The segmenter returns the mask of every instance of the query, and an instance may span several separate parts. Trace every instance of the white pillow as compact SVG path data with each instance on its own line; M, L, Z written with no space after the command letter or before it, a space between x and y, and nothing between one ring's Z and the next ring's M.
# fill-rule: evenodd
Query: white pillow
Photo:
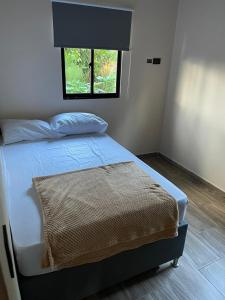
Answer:
M74 113L63 113L55 116L50 119L50 124L53 130L59 133L67 135L79 134L92 133L101 133L105 132L108 126L108 123L106 122L101 118L93 114L87 113L82 113L76 112Z
M46 122L41 120L31 120L11 119L0 120L0 124L2 132L3 139L3 143L6 144L14 143L22 141L31 141L43 139L48 138L55 138L61 136L63 136L56 133L52 130L50 125Z

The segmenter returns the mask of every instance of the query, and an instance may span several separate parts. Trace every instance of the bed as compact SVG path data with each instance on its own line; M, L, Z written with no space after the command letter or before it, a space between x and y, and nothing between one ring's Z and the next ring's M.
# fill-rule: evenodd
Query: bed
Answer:
M80 299L118 282L155 267L165 262L179 258L183 252L187 226L184 220L187 203L187 196L174 185L119 144L106 134L90 134L88 135L76 135L53 140L44 140L32 142L22 142L1 147L5 161L6 189L10 222L17 267L19 283L22 299L36 299L40 300L49 299ZM49 175L94 167L126 161L133 161L156 181L172 196L177 200L179 212L179 233L177 238L159 241L139 248L119 254L100 262L62 270L52 270L40 267L44 243L42 232L42 222L39 204L32 186L32 177Z

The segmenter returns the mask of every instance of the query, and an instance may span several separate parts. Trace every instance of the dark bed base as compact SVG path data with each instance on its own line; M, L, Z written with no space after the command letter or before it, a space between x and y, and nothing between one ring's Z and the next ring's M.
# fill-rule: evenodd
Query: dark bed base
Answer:
M88 264L83 266L66 269L42 275L31 277L24 277L18 273L18 277L22 300L76 300L81 299L113 285L128 279L134 276L152 269L162 264L174 260L175 264L178 258L182 256L184 247L188 224L184 222L179 227L179 233L176 238L163 240L150 244L144 246L137 249L121 253L97 263Z

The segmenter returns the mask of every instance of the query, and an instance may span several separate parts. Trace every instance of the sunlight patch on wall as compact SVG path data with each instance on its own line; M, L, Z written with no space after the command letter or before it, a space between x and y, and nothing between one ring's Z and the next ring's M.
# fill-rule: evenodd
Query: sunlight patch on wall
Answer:
M183 62L178 73L177 82L174 91L173 107L169 109L172 113L173 119L170 132L170 137L173 144L171 147L172 152L177 153L181 161L186 161L189 168L196 171L201 174L208 172L213 178L216 168L212 169L209 159L213 161L219 155L223 156L222 150L219 146L223 140L225 145L225 65L215 64L193 59L186 59Z

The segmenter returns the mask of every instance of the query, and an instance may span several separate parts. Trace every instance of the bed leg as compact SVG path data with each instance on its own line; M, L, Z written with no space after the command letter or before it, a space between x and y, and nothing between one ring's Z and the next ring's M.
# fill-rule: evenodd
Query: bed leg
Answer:
M179 258L175 258L171 264L173 268L178 268L179 266Z

